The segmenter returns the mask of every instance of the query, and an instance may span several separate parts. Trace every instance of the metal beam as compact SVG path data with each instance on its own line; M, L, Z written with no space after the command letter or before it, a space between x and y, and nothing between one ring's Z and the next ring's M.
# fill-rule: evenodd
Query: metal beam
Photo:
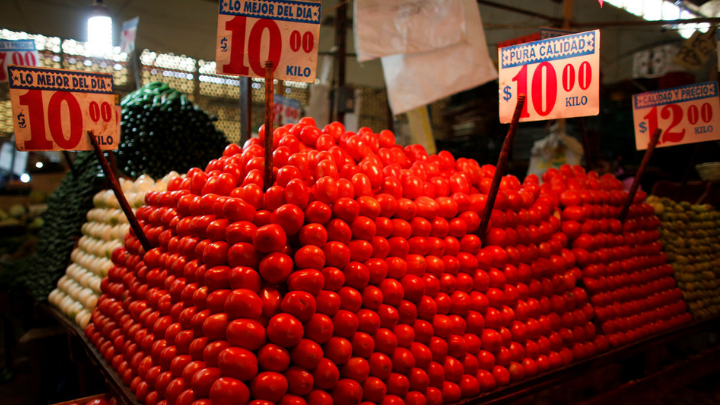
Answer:
M702 17L702 18L668 20L639 20L617 21L588 22L572 23L573 27L583 28L587 27L592 28L619 27L626 26L657 26L682 24L709 23L713 24L720 23L720 18L716 17Z
M477 0L478 4L500 9L528 16L540 18L557 23L558 24L562 24L563 20L564 19L531 11L526 10L496 2L485 0Z

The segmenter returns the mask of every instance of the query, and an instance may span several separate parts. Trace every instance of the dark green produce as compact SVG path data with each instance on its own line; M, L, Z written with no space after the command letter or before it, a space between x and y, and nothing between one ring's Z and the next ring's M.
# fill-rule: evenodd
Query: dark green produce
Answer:
M93 151L87 152L78 152L74 164L74 170L68 172L58 187L49 198L47 209L42 215L44 223L38 234L38 242L34 254L30 256L23 274L23 283L36 300L46 300L49 293L55 286L58 279L64 274L69 262L70 255L77 239L81 236L81 228L86 219L87 212L93 207L93 196L102 189L105 181L98 161Z
M155 82L131 93L122 100L121 142L116 154L118 168L133 179L145 174L157 179L172 171L183 173L193 167L204 167L207 162L220 156L228 143L222 132L217 130L214 125L215 117L210 116L195 105L182 93L169 87L167 83Z

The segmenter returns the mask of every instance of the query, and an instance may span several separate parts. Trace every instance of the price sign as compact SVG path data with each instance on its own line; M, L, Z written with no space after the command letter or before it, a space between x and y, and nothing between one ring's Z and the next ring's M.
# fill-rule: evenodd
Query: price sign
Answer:
M527 98L520 117L520 121L532 121L595 115L599 114L599 57L600 31L596 30L506 47L498 50L500 63L499 82L499 114L501 123L510 123L519 94L525 94Z
M299 122L302 106L300 101L276 95L274 97L274 109L275 125L279 126L287 124L295 124Z
M718 82L707 82L674 88L642 93L633 96L633 112L637 150L646 149L650 138L658 127L663 131L656 147L662 147L720 139L720 100L718 96Z
M8 82L7 68L10 64L26 66L38 66L40 62L40 58L36 48L34 40L30 39L24 40L0 40L0 82Z
M218 74L224 74L265 78L265 61L272 61L275 79L308 82L314 82L316 76L321 7L320 2L285 0L268 0L260 1L238 0L220 0L216 56L216 70Z
M91 73L57 69L48 69L14 66L8 67L10 95L17 150L26 151L59 150L93 150L85 131L93 130L102 149L106 150L117 149L120 140L119 127L120 116L114 106L113 79L112 74Z

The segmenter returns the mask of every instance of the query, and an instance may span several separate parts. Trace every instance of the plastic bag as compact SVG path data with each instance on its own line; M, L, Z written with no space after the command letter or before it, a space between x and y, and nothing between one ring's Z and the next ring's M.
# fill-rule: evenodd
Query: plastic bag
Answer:
M422 52L445 47L466 41L466 36L462 5L462 0L363 0L354 2L354 19L355 45L358 61L361 62L391 55Z
M382 57L382 64L390 105L394 114L400 114L456 93L481 85L498 77L497 70L489 55L481 18L477 3L473 0L463 0L464 22L467 29L468 42L426 52Z
M553 124L547 136L534 142L531 152L531 156L528 169L528 175L533 174L540 176L550 168L558 168L564 164L576 165L581 163L584 152L582 144L574 138L561 131L558 124Z

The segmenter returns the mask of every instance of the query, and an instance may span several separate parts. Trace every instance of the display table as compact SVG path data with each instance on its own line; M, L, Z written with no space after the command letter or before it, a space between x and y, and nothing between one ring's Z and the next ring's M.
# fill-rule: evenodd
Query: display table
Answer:
M690 323L678 328L666 331L570 364L496 389L474 398L462 400L457 404L504 404L538 392L585 374L591 373L609 365L621 363L678 339L687 338L703 333L720 333L720 317ZM660 392L680 387L703 376L720 369L720 346L716 346L694 356L687 357L668 366L657 372L627 383L591 399L588 403L606 403L633 394L637 395L645 390L650 389ZM70 336L80 342L90 360L106 380L109 390L125 405L140 405L135 396L87 338L82 330L55 308L47 304L40 304L40 307L54 318L65 328Z
M126 405L139 405L141 404L127 386L124 385L120 377L105 360L103 357L87 338L83 330L58 310L46 303L38 305L40 308L50 314L59 324L65 328L70 338L80 343L90 361L103 376L111 393L122 403Z

